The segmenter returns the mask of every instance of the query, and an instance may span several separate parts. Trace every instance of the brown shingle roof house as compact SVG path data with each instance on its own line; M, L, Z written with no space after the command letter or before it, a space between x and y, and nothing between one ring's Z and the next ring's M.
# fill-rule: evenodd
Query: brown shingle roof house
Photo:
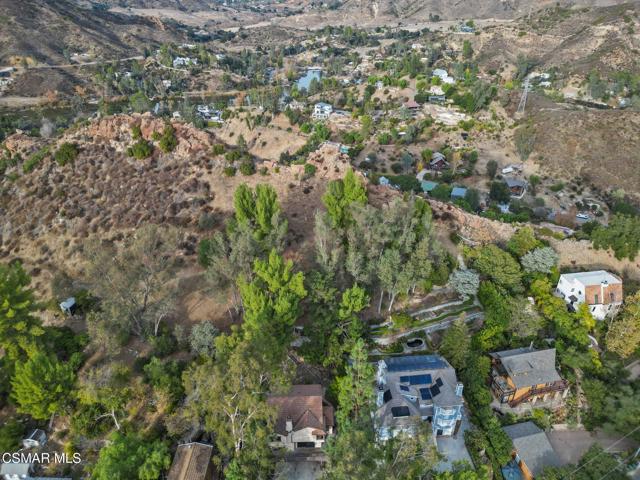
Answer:
M324 390L322 386L318 384L312 385L293 385L290 391L284 395L274 395L269 397L268 403L277 409L277 418L275 426L275 432L280 440L272 446L283 446L290 450L302 448L321 448L327 436L333 434L334 420L334 410L332 405L323 398Z
M213 466L211 459L213 448L211 445L195 442L184 444L178 446L171 468L168 473L167 480L213 480Z

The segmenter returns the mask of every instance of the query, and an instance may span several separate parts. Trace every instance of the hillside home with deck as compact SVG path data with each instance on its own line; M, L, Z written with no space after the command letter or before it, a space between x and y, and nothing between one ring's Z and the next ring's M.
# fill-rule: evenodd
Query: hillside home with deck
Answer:
M430 421L434 436L451 436L458 432L463 413L463 384L457 381L455 370L443 357L436 355L418 355L412 356L390 357L379 361L377 376L377 408L375 418L380 437L384 440L391 438L401 431L412 431L418 421Z
M277 417L275 426L276 442L272 442L272 447L284 447L288 450L292 451L300 449L315 449L323 446L328 436L334 435L334 408L324 397L324 388L318 384L311 385L293 385L290 391L284 395L273 395L268 398L268 403L277 409Z
M524 347L490 354L492 359L491 388L498 403L512 408L517 407L525 402L534 404L539 401L551 403L558 402L565 398L569 387L568 382L560 377L556 369L556 349L536 350L531 347Z
M594 318L601 320L617 312L623 301L623 284L620 278L604 270L564 274L561 275L555 292L564 299L570 310L575 311L579 305L585 303L589 306L589 310Z

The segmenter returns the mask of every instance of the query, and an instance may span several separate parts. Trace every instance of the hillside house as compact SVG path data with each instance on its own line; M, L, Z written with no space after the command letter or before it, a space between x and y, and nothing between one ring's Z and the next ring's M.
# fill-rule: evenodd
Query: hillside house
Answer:
M451 85L455 84L455 79L448 74L447 70L438 68L433 70L432 75L439 78L442 83Z
M505 178L505 182L510 192L511 197L516 198L522 198L526 192L527 185L526 181L514 178Z
M376 425L380 436L383 440L391 438L401 431L411 431L417 422L426 420L431 423L434 436L451 436L458 432L463 414L463 385L457 381L455 371L445 359L437 355L417 355L386 358L378 362L377 383L377 408L375 416Z
M564 299L570 310L575 311L580 304L586 303L593 317L600 320L616 313L623 301L623 284L620 278L604 270L596 271L565 274L561 275L555 293Z
M536 350L531 347L526 347L492 353L491 389L499 404L511 407L516 407L524 402L534 404L539 401L557 403L567 396L569 386L567 381L561 378L556 369L556 349Z
M197 58L185 57L181 57L179 56L173 59L173 67L176 68L181 67L185 67L198 64L198 60Z
M439 152L434 152L431 160L429 163L429 170L441 171L445 170L449 167L449 163L447 160L445 155Z
M184 444L178 446L173 461L172 465L168 473L167 480L213 480L214 476L214 466L211 460L213 449L212 445L196 442Z
M520 423L503 427L504 432L511 438L514 447L513 454L513 463L508 467L503 468L503 475L506 480L519 480L521 479L530 480L541 473L545 467L557 467L562 466L562 463L552 446L543 430L542 430L532 422L528 422Z
M314 104L314 109L312 115L313 118L317 120L327 120L333 111L333 108L331 104L321 102Z
M277 417L275 427L275 433L278 439L276 442L272 442L272 447L283 447L291 451L302 449L322 448L328 436L334 435L334 408L324 397L324 388L318 384L312 385L293 385L290 391L285 395L273 395L268 398L268 403L277 409Z

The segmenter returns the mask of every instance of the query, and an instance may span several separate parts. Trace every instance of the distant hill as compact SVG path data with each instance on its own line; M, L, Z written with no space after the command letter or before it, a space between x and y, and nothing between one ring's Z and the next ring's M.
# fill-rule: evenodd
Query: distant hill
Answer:
M58 64L68 62L64 55L70 52L85 52L90 51L100 58L109 59L140 54L144 48L164 41L180 39L182 34L163 23L158 19L117 14L97 8L83 7L71 0L0 0L0 65L7 65L15 56L28 56L40 63Z
M309 0L290 0L283 2L291 7L300 7L305 6L311 11L328 10L337 14L336 19L338 23L351 23L349 16L365 22L384 19L401 19L415 21L428 21L436 16L443 20L452 20L466 18L515 18L549 6L605 6L623 3L623 0L338 0L322 2L313 2ZM253 4L265 4L265 0L240 0L223 2L223 0L101 0L94 2L113 7L150 8L163 8L194 11L214 8L224 3L230 6L245 6ZM282 1L274 2L272 4L282 4ZM85 2L94 0L77 0Z

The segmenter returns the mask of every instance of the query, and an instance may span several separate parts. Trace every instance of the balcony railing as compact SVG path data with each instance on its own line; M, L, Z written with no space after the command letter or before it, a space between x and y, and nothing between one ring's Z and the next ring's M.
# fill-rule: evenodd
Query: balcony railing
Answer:
M520 397L514 399L509 402L509 407L515 407L521 403L526 401L535 396L566 390L568 387L568 382L565 380L561 380L550 385L542 387L530 389L527 393Z

